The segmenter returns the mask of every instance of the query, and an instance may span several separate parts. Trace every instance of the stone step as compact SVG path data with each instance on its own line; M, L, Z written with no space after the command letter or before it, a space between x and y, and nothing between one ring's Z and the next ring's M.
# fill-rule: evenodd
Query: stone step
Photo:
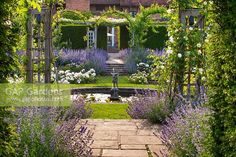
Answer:
M119 73L120 75L124 75L128 73L128 71L124 64L119 64L113 63L115 64L107 63L106 70L106 74L111 74L113 71L114 68L115 72Z

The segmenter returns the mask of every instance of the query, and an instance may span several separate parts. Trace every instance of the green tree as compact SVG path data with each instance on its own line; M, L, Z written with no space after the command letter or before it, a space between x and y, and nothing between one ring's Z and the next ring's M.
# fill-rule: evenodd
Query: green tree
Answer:
M12 20L13 19L13 15L12 11L16 8L16 1L14 0L1 0L0 3L0 57L0 83L7 82L6 80L9 75L16 69L17 65L16 57L14 47L16 46L17 40L17 28ZM10 108L1 106L0 109L0 156L4 156L8 157L10 156L14 156L15 152L14 141L16 136L15 135L13 127L7 120L6 122L6 117L8 117L11 115Z
M214 110L212 127L213 131L213 135L216 144L212 146L215 156L220 157L236 157L236 8L236 0L213 0L213 5L211 19L212 19L211 24L211 32L209 35L209 48L207 53L208 55L208 67L209 104L212 108Z

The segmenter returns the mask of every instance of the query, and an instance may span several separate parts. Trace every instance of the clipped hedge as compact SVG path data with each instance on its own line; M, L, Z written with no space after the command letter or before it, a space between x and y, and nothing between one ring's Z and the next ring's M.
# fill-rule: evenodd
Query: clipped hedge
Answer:
M236 14L235 10L236 6L236 0L213 0L213 12L211 24L212 24L211 30L211 34L209 37L210 42L209 47L207 54L208 62L208 69L209 105L214 110L212 125L213 136L216 144L212 146L213 152L215 157L236 157L236 69L236 36Z
M121 27L120 25L120 49L124 49L129 47L129 45L130 35L126 25L122 25Z
M97 48L103 49L106 50L107 48L107 27L105 26L100 26L99 28L98 26L97 37Z
M144 47L147 48L154 49L158 49L160 50L164 48L165 47L165 43L167 39L168 41L168 37L167 33L168 35L167 28L164 26L160 26L160 28L159 26L157 30L158 32L156 33L152 31L154 30L150 29L149 30L146 37L147 37L147 39L145 43L144 42Z
M74 26L66 25L61 27L62 33L62 42L66 42L66 48L77 49L83 49L87 47L87 41L84 40L84 36L86 36L87 32L87 26L82 26L84 25L78 26ZM147 40L144 44L145 49L146 48L157 49L163 49L165 45L165 41L168 39L167 34L167 30L165 26L160 26L157 30L159 31L156 33L153 32L152 29L149 30L147 36ZM107 48L107 26L100 26L98 27L97 38L97 48L103 49L106 50ZM126 26L127 25L121 25L120 28L120 40L119 45L120 43L120 49L124 49L129 47L130 35L130 34Z
M87 41L84 40L84 36L86 36L87 32L87 26L63 26L61 27L62 35L62 42L66 42L67 44L66 43L66 48L77 49L83 49L87 47Z

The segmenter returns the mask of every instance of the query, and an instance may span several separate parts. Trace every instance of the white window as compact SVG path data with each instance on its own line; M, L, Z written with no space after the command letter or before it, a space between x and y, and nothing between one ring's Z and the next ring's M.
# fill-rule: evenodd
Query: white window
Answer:
M88 30L88 46L89 48L93 48L95 45L95 32L90 30L89 32Z
M107 32L108 40L108 46L110 47L114 47L115 43L115 28L113 27L108 27L108 34Z

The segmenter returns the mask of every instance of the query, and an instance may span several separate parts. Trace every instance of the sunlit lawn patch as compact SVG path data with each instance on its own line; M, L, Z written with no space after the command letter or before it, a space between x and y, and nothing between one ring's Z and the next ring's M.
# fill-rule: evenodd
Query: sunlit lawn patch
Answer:
M101 104L96 103L94 104L90 104L91 107L93 111L91 118L94 119L130 119L130 117L127 113L128 104L117 103Z

